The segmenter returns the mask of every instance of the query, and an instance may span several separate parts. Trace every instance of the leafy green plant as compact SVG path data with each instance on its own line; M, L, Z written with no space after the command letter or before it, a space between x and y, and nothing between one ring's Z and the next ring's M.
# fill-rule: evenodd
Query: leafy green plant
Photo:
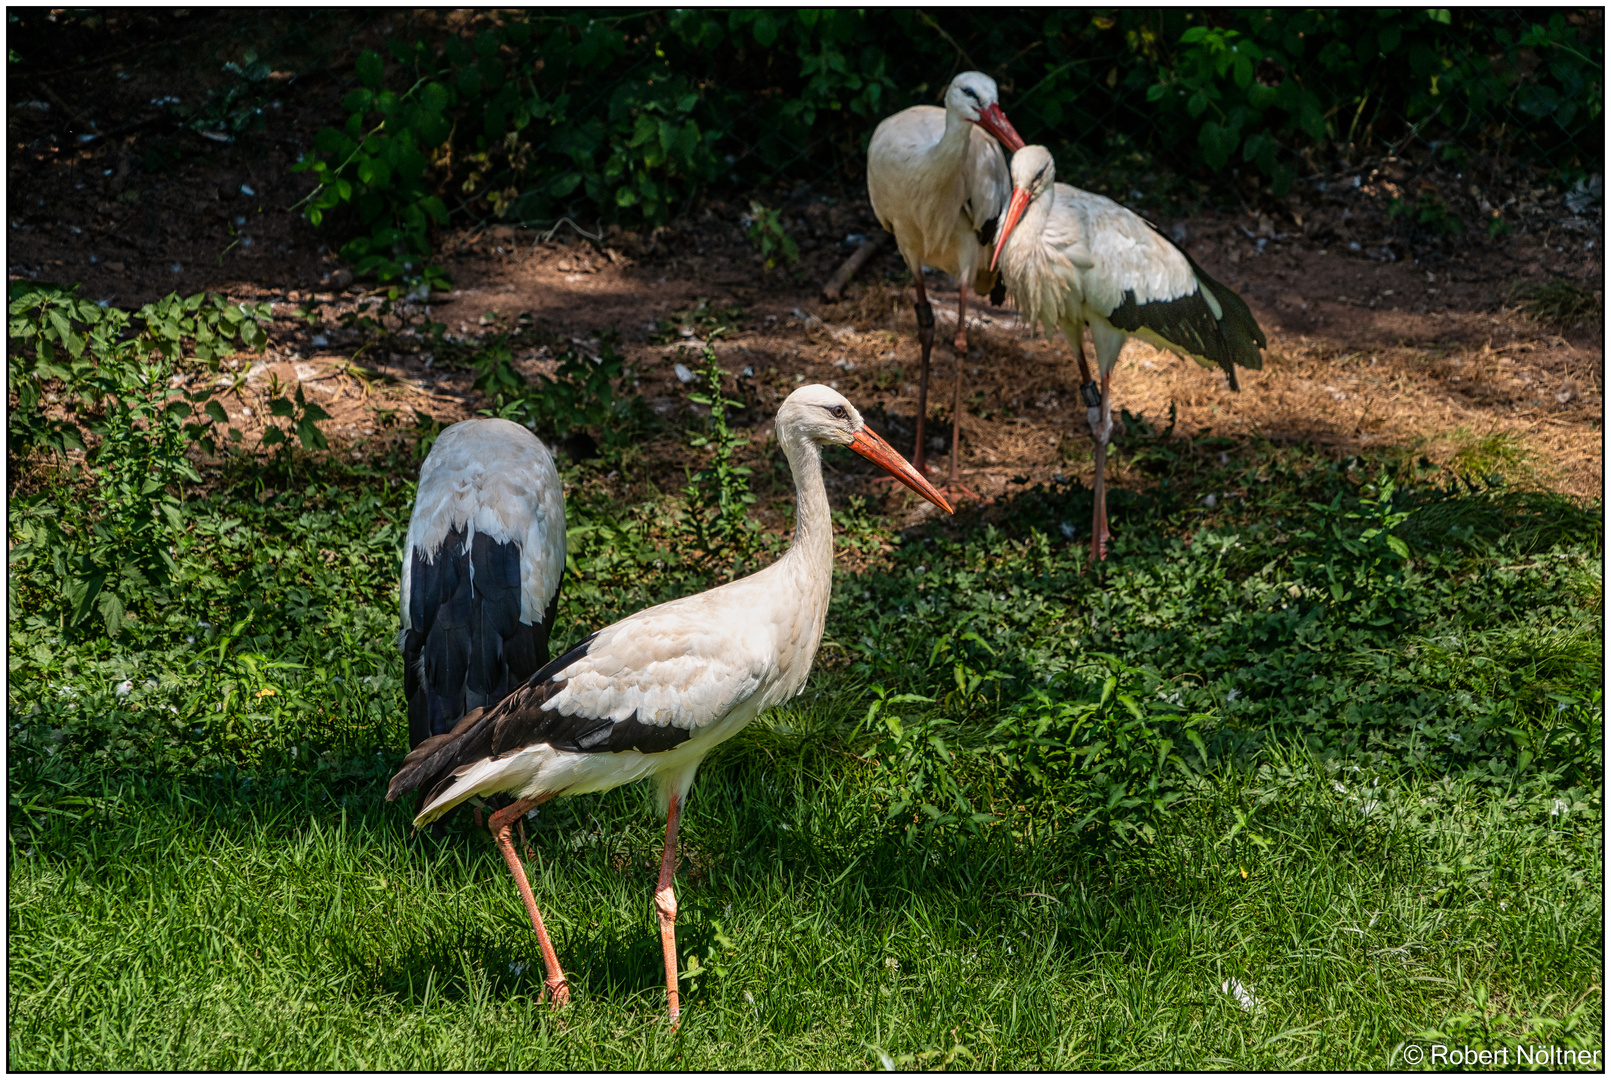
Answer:
M700 370L709 391L689 393L689 401L710 408L709 433L690 436L690 445L697 449L710 449L714 455L709 465L692 473L685 494L688 503L692 528L699 548L715 558L737 562L752 555L757 545L756 526L745 511L756 500L749 490L750 467L735 463L735 452L749 440L730 425L727 410L744 405L743 401L725 396L722 384L725 374L708 344L703 351L704 365Z
M355 274L375 274L382 282L403 278L407 283L421 282L429 288L446 288L447 279L440 269L429 263L431 226L448 223L447 207L427 184L428 153L446 141L452 126L444 116L454 93L441 82L421 77L402 92L383 88L383 63L378 53L366 51L358 59L357 72L362 85L349 93L342 103L349 115L343 128L323 128L315 139L316 157L304 157L292 169L311 172L318 185L302 202L307 219L317 227L330 211L349 204L368 235L356 235L340 248L342 257L354 263ZM466 86L479 87L479 77L466 78Z
M785 229L779 211L765 206L756 200L750 203L750 221L746 230L746 235L764 259L765 268L769 270L783 262L791 266L799 261L799 253L797 244Z
M316 403L307 401L300 382L289 398L273 389L267 403L271 417L289 420L289 425L285 428L272 424L265 429L260 444L265 447L282 446L281 454L287 453L291 445L288 435L294 435L305 451L328 449L328 442L317 423L330 419L329 414Z
M1188 117L1203 118L1196 139L1203 159L1213 171L1223 170L1240 147L1243 160L1254 164L1272 179L1276 194L1285 194L1296 175L1290 164L1277 158L1282 136L1298 130L1316 142L1325 135L1325 121L1319 97L1287 77L1281 53L1234 29L1193 25L1182 34L1175 68L1160 70L1161 80L1147 90L1150 103L1181 102ZM1273 125L1265 117L1272 109L1286 113L1283 123Z
M1432 234L1454 236L1464 231L1464 224L1449 208L1442 198L1434 192L1422 192L1414 203L1396 197L1390 201L1388 210L1389 220L1406 220L1412 225Z
M514 367L506 335L498 337L473 357L470 364L479 372L474 386L493 398L493 407L485 412L518 422L532 429L562 439L576 432L587 432L606 448L619 449L633 438L634 400L618 396L615 386L629 376L621 355L615 351L611 333L602 334L597 357L578 348L565 348L559 355L555 376L538 375L534 383L527 381Z
M885 803L888 822L900 830L909 844L938 834L976 835L981 825L993 820L990 814L976 812L959 777L956 758L957 731L955 722L931 713L901 716L898 706L932 703L933 699L924 695L892 693L880 684L869 688L874 697L860 725L863 730L881 731L886 736L874 746L873 756L878 772L876 791Z
M701 298L693 307L656 320L656 329L648 336L651 344L674 344L687 338L696 337L713 339L720 334L735 332L743 315L743 309L737 305L712 306L708 299Z
M66 482L16 500L11 565L53 584L43 592L39 614L70 631L98 612L109 635L117 636L136 605L167 603L175 569L172 552L175 535L183 528L182 484L200 479L186 453L193 444L212 454L219 449L213 433L228 420L210 388L191 392L174 385L186 350L210 373L238 344L259 348L266 338L258 322L267 309L224 304L220 298L170 296L132 313L93 304L57 287L14 282L11 292L8 367L19 401L12 413L8 451L13 457L44 448L64 458L69 450L83 452L82 470L66 470ZM47 414L50 405L62 410L62 419Z
M170 378L185 351L215 373L221 361L241 348L258 350L267 342L260 323L269 319L272 305L230 304L218 296L166 297L130 313L81 298L75 289L18 281L10 287L8 337L8 383L19 400L9 419L8 451L15 454L42 447L59 452L85 449L85 424L93 424L107 398L144 384L153 374L139 365L153 355L165 364L163 379ZM208 424L191 428L193 439L209 438ZM183 396L192 405L212 396L205 391ZM215 408L205 413L212 422L224 422Z

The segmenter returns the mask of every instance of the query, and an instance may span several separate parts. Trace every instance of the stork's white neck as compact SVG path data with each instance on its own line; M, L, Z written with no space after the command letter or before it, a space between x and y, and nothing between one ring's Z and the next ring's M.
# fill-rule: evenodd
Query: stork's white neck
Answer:
M1049 185L1027 208L1018 225L1008 237L1002 253L1001 268L1026 322L1032 327L1043 325L1046 333L1052 333L1064 316L1078 311L1083 301L1081 282L1069 259L1048 241L1044 234L1056 200L1054 188Z
M797 492L796 527L794 539L785 558L798 570L804 570L825 592L831 583L833 554L831 513L822 476L820 447L813 441L784 431L782 445L790 465Z
M964 118L948 106L945 111L945 127L943 136L929 151L927 155L934 174L939 177L950 178L962 169L970 142L972 122Z

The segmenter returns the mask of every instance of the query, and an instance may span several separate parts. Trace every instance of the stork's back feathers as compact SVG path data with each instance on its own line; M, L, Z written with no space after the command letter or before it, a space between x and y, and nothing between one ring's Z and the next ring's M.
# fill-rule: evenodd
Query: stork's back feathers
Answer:
M439 436L423 467L404 553L401 645L412 745L445 733L466 713L495 703L545 663L565 561L564 508L560 481L549 451L527 429L504 419L474 419L451 426Z

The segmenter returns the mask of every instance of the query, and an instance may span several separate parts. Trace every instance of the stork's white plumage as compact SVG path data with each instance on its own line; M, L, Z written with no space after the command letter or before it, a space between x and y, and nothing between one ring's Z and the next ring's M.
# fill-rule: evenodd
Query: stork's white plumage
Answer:
M1092 541L1092 560L1104 558L1109 534L1105 506L1105 457L1112 426L1109 377L1127 336L1132 335L1226 372L1231 390L1239 389L1234 367L1261 368L1265 336L1242 298L1210 276L1147 221L1109 199L1055 181L1055 163L1045 147L1028 145L1014 155L1011 166L1013 195L993 256L1026 320L1049 334L1059 329L1077 354L1090 422L1097 440ZM1089 325L1101 381L1099 393L1085 363L1082 330Z
M991 245L1012 191L1007 164L997 139L1011 151L1024 145L998 105L996 82L978 71L956 75L948 88L944 107L914 106L884 119L874 131L868 150L868 189L872 207L883 227L891 233L916 282L916 310L922 352L914 465L923 472L927 385L934 321L923 277L923 266L932 266L952 275L959 284L956 375L950 483L956 485L962 357L966 354L966 299L970 285L982 295L992 293L997 277L988 265Z
M864 424L851 403L829 388L814 384L794 391L779 410L774 430L791 466L797 489L796 534L784 558L757 573L718 588L646 609L601 630L543 668L499 705L468 714L450 734L432 737L413 750L390 785L388 799L419 786L425 795L415 824L423 825L472 796L507 793L520 800L493 816L492 826L516 879L542 949L556 1004L566 997L564 977L509 837L509 826L521 813L550 798L609 789L644 777L655 778L667 816L666 846L655 901L660 923L672 1024L679 1016L674 928L676 905L672 882L678 821L697 767L709 752L765 710L802 690L823 632L832 578L832 524L821 468L821 445L848 445L948 512L944 497Z

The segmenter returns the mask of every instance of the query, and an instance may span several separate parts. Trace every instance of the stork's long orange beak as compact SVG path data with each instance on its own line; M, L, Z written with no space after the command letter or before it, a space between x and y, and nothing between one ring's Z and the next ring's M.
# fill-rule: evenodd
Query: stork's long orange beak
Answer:
M864 425L850 443L850 448L887 471L896 479L927 500L948 513L954 513L954 509L940 492L936 489L903 457L878 435Z
M1010 155L1026 145L997 103L992 103L980 111L979 125L999 141L1007 150Z
M989 269L994 271L1008 237L1019 222L1030 202L1030 194L1026 189L1014 188L1011 201L997 240Z

